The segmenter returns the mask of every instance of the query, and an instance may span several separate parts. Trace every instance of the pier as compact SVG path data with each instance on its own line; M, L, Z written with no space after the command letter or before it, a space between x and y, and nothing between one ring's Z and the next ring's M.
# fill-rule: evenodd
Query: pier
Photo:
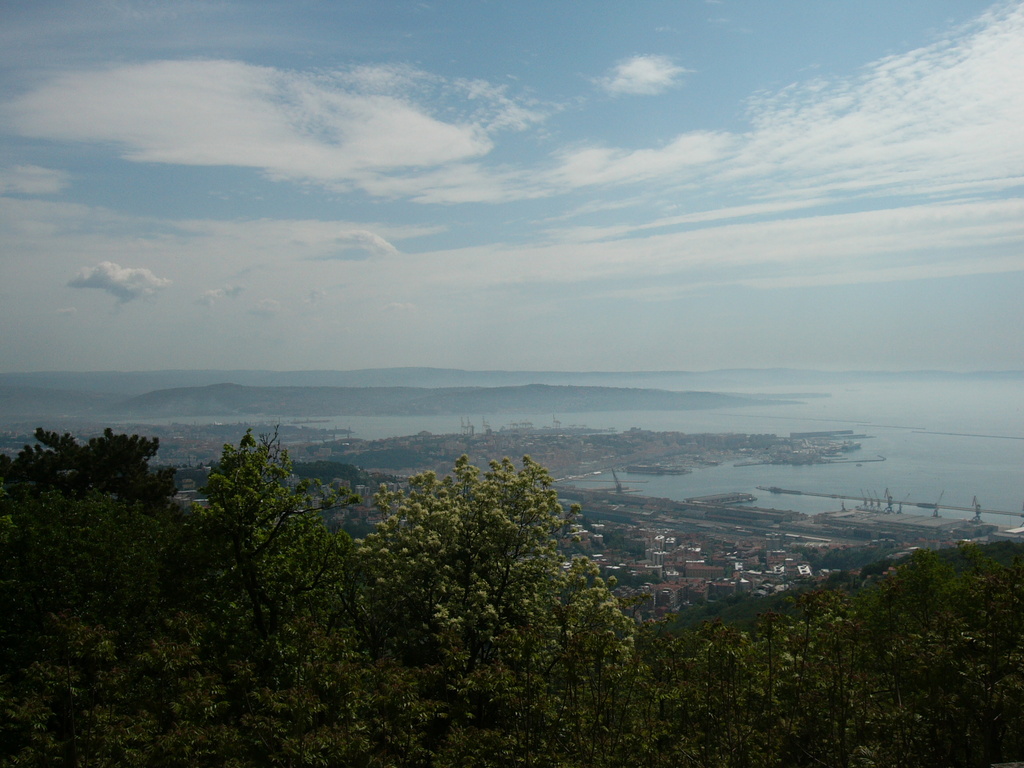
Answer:
M805 541L827 542L854 545L882 539L908 544L927 545L988 537L998 531L998 526L975 519L941 518L936 515L890 514L879 507L872 511L846 510L827 512L811 516L797 511L747 506L752 496L740 492L700 497L679 501L609 491L569 488L559 490L560 497L580 503L584 516L634 524L664 526L674 530L695 531L717 537L784 535ZM770 492L833 498L860 498L776 488L763 488Z
M855 501L881 509L884 501L884 512L898 514L902 512L902 506L909 506L933 511L933 516L937 517L939 509L968 512L973 513L976 520L983 514L998 515L1014 517L1024 517L1024 513L999 510L983 509L975 496L973 506L968 507L944 504L937 502L917 502L905 500L896 502L897 509L893 509L894 499L887 489L882 497L874 497L865 495L857 496L786 489L775 486L757 486L758 490L763 490L775 494L784 494Z

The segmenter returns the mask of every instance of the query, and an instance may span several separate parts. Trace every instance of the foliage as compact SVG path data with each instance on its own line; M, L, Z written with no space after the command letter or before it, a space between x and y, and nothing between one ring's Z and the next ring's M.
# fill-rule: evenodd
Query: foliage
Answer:
M983 552L976 547L960 547L941 550L937 553L940 559L948 563L958 572L962 572L974 569L977 565L979 555L983 555L983 559L992 564L997 564L1009 567L1024 556L1024 543L1009 541L1000 541L984 546Z
M336 479L341 479L349 488L353 488L357 485L364 485L370 482L369 474L361 470L353 464L322 460L309 462L294 462L292 466L292 473L302 479L319 479L325 482L330 482Z
M341 578L344 549L350 544L346 534L329 534L319 513L339 502L334 491L325 492L309 479L290 487L286 482L292 472L289 457L273 436L256 439L249 430L236 448L226 444L217 471L212 473L205 488L208 506L195 512L193 524L202 540L209 544L209 564L222 566L211 570L210 594L228 596L232 615L223 614L223 620L232 624L231 632L251 630L263 641L278 633L284 624L297 616L322 611L323 600L329 601ZM244 604L245 610L233 611Z
M360 547L359 560L364 573L377 574L377 581L366 581L359 619L367 628L386 618L388 625L367 634L373 655L391 654L409 664L438 663L442 647L459 652L468 671L494 656L496 638L510 627L548 621L561 576L561 561L555 545L555 534L567 522L545 471L527 458L520 473L506 460L481 479L480 471L465 456L457 462L453 475L440 480L431 472L410 479L410 495L381 491L376 500L386 518ZM387 602L387 611L377 610Z
M378 469L399 470L433 464L435 459L430 453L412 448L385 448L345 454L344 458L353 465Z
M811 587L804 587L764 597L748 593L738 593L719 600L701 602L683 609L668 621L668 625L675 631L694 629L706 621L719 621L742 629L753 630L763 614L770 613L792 615L797 612L795 597Z
M812 547L805 548L804 556L814 569L845 570L854 570L890 558L898 552L899 548L895 544L889 545L880 545L855 546L840 548L828 548L823 553Z
M40 493L55 491L69 497L82 498L92 492L109 495L128 503L139 503L149 507L160 507L174 494L173 469L150 471L149 462L157 453L159 440L114 433L109 427L99 436L82 443L67 432L62 435L39 428L35 432L37 444L25 447L13 461L7 460L0 468L0 475L9 485Z
M1013 549L964 547L952 555L920 550L851 594L830 589L807 590L743 626L718 619L675 629L665 622L635 625L586 559L566 562L556 543L575 511L562 509L544 469L529 459L494 463L483 472L461 458L447 478L428 473L411 479L408 493L381 492L376 499L385 520L360 542L326 528L322 508L348 502L308 479L292 484L289 458L273 437L245 436L238 446L228 446L206 489L210 507L172 515L139 472L119 474L106 448L125 446L124 460L137 469L152 444L111 434L93 448L58 438L28 452L0 506L0 766L223 766L734 766L982 766L1024 758L1024 561Z

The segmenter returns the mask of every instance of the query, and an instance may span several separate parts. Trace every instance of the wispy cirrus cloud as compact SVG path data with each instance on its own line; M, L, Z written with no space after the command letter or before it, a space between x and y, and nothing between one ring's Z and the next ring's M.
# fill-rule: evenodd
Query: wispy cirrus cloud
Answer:
M744 133L694 131L680 134L658 147L636 149L593 145L560 152L547 177L556 185L574 189L597 183L659 182L676 186L699 185L701 194L740 187L749 200L830 196L836 199L869 194L934 194L997 191L1024 182L1024 144L1019 137L1024 118L1024 89L1020 85L1020 73L1024 71L1024 6L1004 3L972 23L934 44L874 62L854 78L802 82L777 91L754 95L746 106L751 129Z
M659 55L638 55L620 62L604 77L598 80L597 84L608 93L615 95L656 95L678 84L680 77L691 71L677 65L670 57Z
M724 191L730 206L775 199L842 199L864 195L976 193L1004 188L1024 178L1024 143L1016 139L1024 119L1024 91L1017 82L1024 67L1024 6L1003 3L968 26L929 46L874 62L853 78L811 81L752 97L747 106L749 130L690 130L649 146L616 146L585 138L555 147L540 161L501 154L503 133L537 127L557 106L541 106L482 79L446 79L406 65L366 66L327 72L303 72L222 60L159 61L62 74L8 103L1 109L4 122L22 135L52 139L114 143L128 160L188 165L226 165L258 169L271 178L362 192L375 198L411 200L422 204L499 203L642 183L702 198ZM597 83L614 94L659 93L677 84L687 71L666 56L647 55L623 60Z
M577 188L600 184L633 183L662 179L687 170L691 171L731 158L738 139L726 133L692 132L677 136L665 146L654 149L626 149L595 146L576 148L559 154L557 167L547 175L548 182L567 188Z
M240 286L235 285L222 288L211 289L204 291L196 303L208 307L212 307L220 300L224 298L234 298L240 295L244 289Z
M812 81L753 98L749 106L753 131L722 176L726 180L742 177L755 180L759 189L802 186L833 190L837 193L900 192L925 185L974 183L981 190L1003 179L1024 177L1024 142L1020 141L1018 127L1024 119L1024 89L1020 85L1020 72L1024 71L1024 6L1004 4L984 15L971 27L935 44L875 62L852 80Z
M335 248L328 250L315 258L322 260L350 260L374 257L395 255L399 252L394 245L376 233L366 230L351 230L338 233L334 240Z
M53 194L61 191L68 186L67 174L61 171L32 165L20 165L0 170L0 194L11 194L40 195Z
M264 298L257 302L251 313L257 316L265 318L271 318L277 315L282 310L282 304L279 300L271 298Z
M890 209L756 221L727 221L696 229L651 231L642 237L625 237L621 231L602 237L520 245L476 247L430 253L428 257L403 262L402 270L415 291L395 300L411 300L418 293L446 290L452 274L460 274L459 289L468 293L523 285L535 290L554 285L569 286L595 299L628 295L635 299L663 300L712 286L745 286L765 289L886 282L903 279L1008 273L1024 270L1024 255L1006 250L1005 244L1024 241L1024 201L1018 199L967 203L926 204Z
M172 283L169 279L157 277L150 269L124 267L113 262L105 261L91 268L83 268L75 278L68 282L68 286L75 288L90 288L102 290L117 298L119 302L124 303L137 299L152 296Z
M472 97L491 106L486 118L444 121L402 95L414 73L389 71L328 74L291 72L230 60L163 61L66 73L5 106L5 120L23 135L60 140L114 142L128 160L187 165L230 165L257 168L276 178L357 186L378 173L427 168L484 156L493 148L488 132L496 127L520 126L529 122L527 110L517 110L501 92L467 85Z

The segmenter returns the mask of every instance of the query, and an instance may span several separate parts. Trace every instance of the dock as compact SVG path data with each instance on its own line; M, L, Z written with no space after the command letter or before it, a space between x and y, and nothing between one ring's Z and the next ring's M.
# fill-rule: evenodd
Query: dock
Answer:
M1024 513L982 508L976 497L972 506L968 507L945 504L941 504L937 502L918 502L906 500L894 502L894 498L887 489L882 497L877 498L869 496L856 496L833 493L825 493L782 488L775 486L757 486L758 490L766 491L773 494L784 494L843 500L848 500L860 502L867 506L881 508L884 502L884 512L892 514L901 514L903 506L932 510L936 518L940 509L973 513L976 520L983 514L1008 516L1017 518L1024 517ZM894 503L898 505L896 509L892 508Z

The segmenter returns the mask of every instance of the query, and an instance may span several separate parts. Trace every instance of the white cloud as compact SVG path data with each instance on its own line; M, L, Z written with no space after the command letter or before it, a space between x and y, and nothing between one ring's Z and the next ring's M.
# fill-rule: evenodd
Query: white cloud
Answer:
M814 81L753 99L750 108L754 129L722 176L722 182L744 180L755 183L754 191L822 189L839 195L902 192L912 188L954 184L973 184L976 190L988 189L1009 177L1024 177L1024 144L1018 136L1024 118L1024 90L1020 85L1020 74L1024 69L1024 6L1003 6L984 17L968 34L955 35L936 44L876 62L855 79L846 81Z
M662 145L643 149L586 144L556 151L548 168L487 167L484 158L455 162L402 174L378 174L363 187L372 194L385 197L407 197L422 203L497 202L550 196L597 185L662 184L703 200L721 191L749 204L771 201L783 208L793 200L822 202L866 195L919 195L939 197L1001 192L1024 181L1024 143L1017 138L1024 119L1024 91L1017 82L1024 65L1024 6L1000 6L975 24L925 48L876 62L852 80L812 81L753 98L749 104L750 132L692 131L676 135ZM654 57L639 57L621 65L605 84L624 91L669 82L683 70Z
M257 315L269 318L275 316L280 310L282 306L281 302L275 299L265 298L258 302L252 312Z
M544 120L545 112L520 101L509 97L505 86L496 86L484 80L477 79L467 80L455 81L455 86L461 90L469 101L476 106L474 113L474 121L492 131L507 129L521 131Z
M588 147L567 152L560 156L558 166L548 177L551 181L573 188L597 184L632 183L665 177L686 169L692 169L728 158L737 140L728 134L705 132L693 132L678 136L666 146L656 149L623 150L600 147Z
M314 288L346 291L337 281L351 282L368 271L392 273L378 279L384 282L399 278L394 261L402 254L393 244L409 238L419 238L444 233L444 226L334 220L270 219L205 219L163 220L119 214L103 208L43 200L0 196L0 269L9 292L8 303L67 284L69 277L90 278L90 270L80 270L81 265L107 262L137 266L140 259L162 279L167 279L192 302L232 312L243 312L261 296L275 296L295 307ZM369 258L341 263L328 260L342 249L360 247L379 249ZM241 305L231 300L243 291L252 301Z
M538 176L542 195L596 185L661 184L690 196L698 204L720 192L745 201L832 200L866 196L912 195L942 197L989 193L997 194L1024 182L1024 142L1019 138L1024 119L1024 93L1019 77L1024 68L1024 5L1001 5L972 25L929 46L878 61L851 80L814 80L750 99L751 130L746 133L695 131L680 134L660 147L636 149L590 145L556 152L553 167Z
M230 165L258 168L277 178L358 185L372 174L410 168L426 168L487 154L492 145L483 127L466 122L443 122L408 100L390 95L348 91L342 78L306 75L230 61L160 61L64 75L6 105L6 120L23 135L61 140L115 142L129 160L190 165Z
M1024 270L1024 255L1005 246L1024 241L1024 199L940 205L936 204L831 215L815 215L779 220L729 223L683 231L658 232L641 237L617 237L587 242L552 242L543 244L476 247L432 253L402 264L410 299L396 296L395 301L410 300L418 293L447 290L451 274L461 275L457 289L467 294L517 285L543 286L574 285L573 293L599 299L613 287L619 296L626 290L638 295L676 295L708 285L737 285L767 287L856 284L926 277L932 269L936 276L990 274Z
M532 103L511 97L506 87L469 79L449 81L409 67L395 66L364 67L328 73L295 72L225 60L161 61L64 74L2 107L4 122L23 135L58 140L112 142L126 160L186 165L229 166L257 168L273 179L313 183L340 190L361 189L377 197L410 196L420 202L492 201L532 195L521 193L523 174L496 173L473 164L492 152L496 132L521 131L544 120L545 112Z
M984 196L1009 195L1024 176L1024 143L1018 137L1024 118L1024 93L1015 75L1024 69L1024 7L1005 7L940 43L875 63L855 78L802 84L751 101L749 132L689 131L650 149L580 144L551 154L547 167L497 166L486 155L495 125L525 126L531 118L502 117L501 89L476 81L447 86L484 104L478 113L472 105L443 122L414 99L418 89L440 82L414 70L374 68L340 75L301 75L229 62L169 62L107 71L117 82L183 83L166 91L176 110L194 103L210 110L211 120L193 114L167 129L137 106L113 116L130 118L122 125L91 107L59 124L55 108L46 129L86 138L120 139L132 157L183 157L182 162L238 161L287 178L328 178L362 186L371 195L430 203L499 202L643 182L631 207L616 210L620 195L577 196L577 218L597 225L538 232L529 221L516 241L420 254L400 241L444 229L354 221L248 219L147 222L92 209L17 198L0 198L0 253L57 254L45 269L60 270L50 284L60 284L81 265L109 258L130 263L136 253L203 303L228 305L228 286L243 284L253 300L230 310L248 319L256 296L278 296L257 306L256 312L325 312L339 303L319 300L320 295L355 297L375 309L416 303L426 289L439 294L574 282L588 296L602 280L638 294L654 290L633 280L646 280L671 293L699 285L811 285L892 280L911 275L991 273L1024 269L1011 245L1024 241L1024 213L1017 201L986 201ZM399 138L374 134L374 116L397 127L406 111L468 143L454 149L431 137L396 160L384 150ZM76 287L99 287L126 301L163 286L126 286L98 268L76 277ZM79 84L102 96L99 73L90 73ZM126 94L150 104L143 88L132 86ZM584 206L598 197L606 207L600 215ZM305 152L325 165L308 172ZM222 75L220 82L203 84L199 75Z
M367 230L351 230L338 233L334 240L337 247L315 258L323 260L348 260L369 257L391 256L399 253L395 246L379 235Z
M123 267L113 262L105 261L92 268L84 268L67 284L74 288L93 288L103 290L114 296L122 303L152 295L171 284L170 279L160 278L148 269Z
M549 196L563 190L548 183L542 173L507 169L491 170L478 163L456 163L419 173L379 175L365 183L366 190L373 195L390 198L407 197L414 202L428 204L495 203Z
M229 287L206 290L196 302L204 306L211 307L215 305L220 299L237 297L243 290L241 286L227 286Z
M639 55L618 63L607 76L597 82L607 92L616 95L656 95L676 85L681 75L691 72L677 65L668 56L654 55Z
M36 195L55 194L66 188L68 184L67 175L60 171L32 165L21 165L0 170L0 194L16 193L17 194Z
M565 243L581 243L630 237L658 230L667 230L687 225L696 225L766 216L775 216L814 207L827 201L823 198L803 199L771 202L729 207L720 207L678 215L661 217L635 224L616 224L601 226L592 226L553 228L548 235Z
M722 190L734 196L729 205L780 198L847 197L869 194L929 194L958 187L959 194L991 191L1024 177L1024 143L1017 139L1024 116L1024 91L1017 82L1024 67L1024 6L1005 4L935 44L873 63L853 79L813 81L753 98L749 104L750 131L688 130L650 147L609 147L587 139L552 152L548 162L531 166L512 160L500 165L495 160L500 131L533 127L557 108L510 96L505 87L477 79L450 80L407 66L366 66L331 72L297 72L222 60L162 61L65 74L4 105L4 122L26 136L114 143L129 160L196 165L229 165L259 169L274 179L314 183L341 190L358 189L374 197L408 199L425 204L494 203L552 196L595 185L658 184L703 200ZM656 93L678 83L685 70L665 56L645 55L622 61L599 83L612 93ZM63 180L51 178L35 188L54 190Z

